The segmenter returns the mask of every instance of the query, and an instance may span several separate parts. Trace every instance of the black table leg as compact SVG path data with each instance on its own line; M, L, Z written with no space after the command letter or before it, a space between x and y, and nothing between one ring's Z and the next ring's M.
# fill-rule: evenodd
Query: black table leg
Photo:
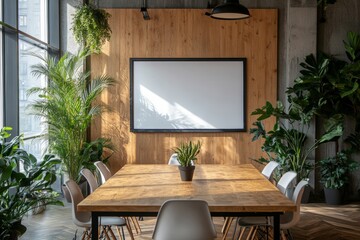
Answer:
M274 240L280 240L280 216L279 214L275 214L273 217L274 223L273 229L274 233Z
M98 214L97 214L94 212L92 212L92 238L90 239L94 240L98 240Z

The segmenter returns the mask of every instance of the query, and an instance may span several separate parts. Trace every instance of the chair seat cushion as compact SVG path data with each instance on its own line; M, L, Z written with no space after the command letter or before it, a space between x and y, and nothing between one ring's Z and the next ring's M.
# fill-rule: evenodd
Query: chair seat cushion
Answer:
M240 219L239 217L238 223L239 225L244 227L258 225L266 225L268 224L267 219L266 217L241 217Z
M101 225L105 225L105 226L109 225L116 226L125 226L126 224L126 220L124 218L120 217L101 217Z

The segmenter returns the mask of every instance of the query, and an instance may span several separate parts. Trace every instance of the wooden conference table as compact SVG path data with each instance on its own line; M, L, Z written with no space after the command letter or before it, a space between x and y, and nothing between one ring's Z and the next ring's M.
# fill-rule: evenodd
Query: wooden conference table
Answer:
M125 166L78 205L78 211L87 211L92 213L92 240L97 239L98 233L98 216L156 216L163 202L169 199L201 199L207 201L212 216L274 216L274 239L280 239L280 215L287 211L296 211L296 205L280 193L276 187L272 184L253 166L249 164L241 165L196 165L193 182L184 182L180 180L178 166L160 164L154 165L146 164L142 165L134 164Z

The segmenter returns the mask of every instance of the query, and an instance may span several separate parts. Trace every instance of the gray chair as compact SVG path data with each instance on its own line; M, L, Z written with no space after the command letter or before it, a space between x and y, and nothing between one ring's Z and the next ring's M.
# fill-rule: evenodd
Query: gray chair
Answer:
M99 161L95 162L94 164L99 172L101 177L101 182L102 184L106 182L112 175L111 172L108 168L103 162Z
M282 239L293 239L290 232L290 228L296 225L300 219L300 209L301 201L305 186L308 185L308 181L302 180L297 185L292 196L291 200L295 203L297 208L296 212L287 212L280 216L280 220L281 236ZM266 229L274 224L271 217L270 220L261 217L242 217L244 218L239 218L238 223L241 228L239 235L237 239L240 240L244 236L246 228L250 228L248 232L248 235L246 239L255 239L256 234L260 227L266 227Z
M291 198L292 194L292 193L293 192L288 190L293 190L294 182L296 181L297 173L293 171L288 171L281 177L277 184L277 187L280 191L281 192L288 197Z
M88 183L90 188L90 192L92 193L94 191L98 188L98 183L92 172L88 169L85 168L80 171L81 175L84 176ZM130 221L134 221L134 220L129 217L127 217L126 220L126 226L130 236L132 240L134 240L134 235L133 237L132 229L130 225ZM136 224L133 222L134 226Z
M81 239L91 239L91 212L77 212L77 206L84 198L80 188L76 182L72 180L68 180L65 184L69 191L71 197L72 203L72 217L74 224L85 229L82 234ZM100 220L101 225L101 229L100 234L104 234L105 238L110 240L110 235L113 239L117 239L116 238L110 226L122 227L127 225L125 219L117 217L101 217ZM122 229L122 235L117 227L118 235L125 237Z
M112 175L110 170L108 168L103 162L99 161L98 161L94 163L94 164L99 172L101 177L101 182L102 184L106 182ZM140 225L138 221L135 217L128 217L128 222L132 222L135 228L135 230L137 234L141 233L141 229ZM133 240L132 232L131 235L131 236ZM92 173L91 175L93 176Z
M164 202L159 211L152 239L157 240L208 240L216 238L216 231L212 221L207 202L202 200L169 200Z
M291 189L291 186L293 182L294 182L297 175L297 173L292 171L289 171L284 174L280 179L277 184L277 187L281 193L288 196L288 197L293 195L290 193L289 189ZM232 223L234 219L234 217L226 217L223 226L222 231L223 235L223 239L225 239L230 229ZM259 217L261 218L253 218L253 221L258 221L262 223L268 219L264 217ZM272 164L273 166L276 164ZM251 223L254 224L254 222Z
M177 154L175 153L171 155L168 162L168 165L180 165L180 164L177 159Z

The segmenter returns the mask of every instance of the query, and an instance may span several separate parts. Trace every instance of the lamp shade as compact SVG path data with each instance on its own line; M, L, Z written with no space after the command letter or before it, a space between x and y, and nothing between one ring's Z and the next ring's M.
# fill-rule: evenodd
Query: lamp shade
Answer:
M231 20L235 20L244 19L250 17L250 14L248 9L244 6L240 4L238 0L225 0L223 4L220 4L213 8L210 14L209 13L210 17L217 19Z

